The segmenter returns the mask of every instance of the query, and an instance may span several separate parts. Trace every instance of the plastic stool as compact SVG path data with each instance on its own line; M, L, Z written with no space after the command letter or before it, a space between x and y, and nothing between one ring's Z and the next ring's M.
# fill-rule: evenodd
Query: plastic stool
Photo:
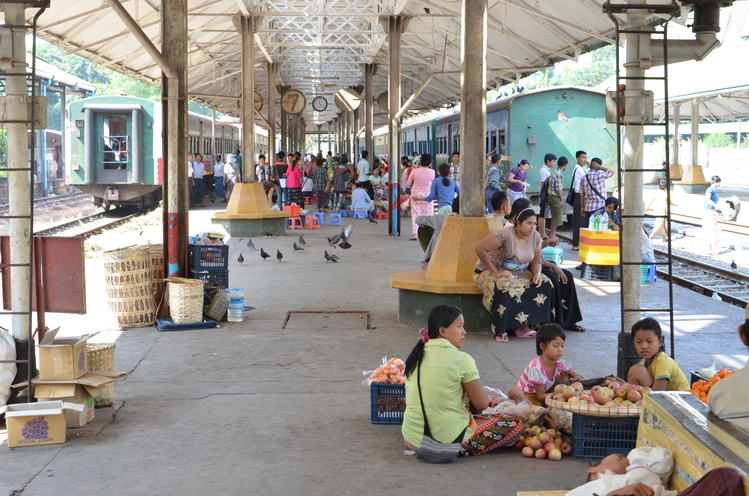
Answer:
M303 229L303 223L301 217L296 216L298 217L289 217L287 220L287 229L295 230L298 229Z
M386 219L388 218L388 213L386 212L376 212L374 215L375 218L379 220Z
M357 218L361 219L365 219L367 218L367 214L368 212L364 210L355 210L353 215L354 219L358 219Z
M340 213L331 213L329 217L329 220L328 225L330 226L334 226L334 225L343 227L342 226L342 217Z
M339 211L342 216L349 217L351 216L351 211L343 209Z
M311 229L321 229L321 225L319 217L313 216L308 216L310 217L306 217L306 228Z
M327 223L327 217L325 212L317 212L313 214L319 221L319 222L321 225Z
M654 264L650 264L652 265L649 265L648 277L647 278L648 282L653 283L657 282L657 266Z

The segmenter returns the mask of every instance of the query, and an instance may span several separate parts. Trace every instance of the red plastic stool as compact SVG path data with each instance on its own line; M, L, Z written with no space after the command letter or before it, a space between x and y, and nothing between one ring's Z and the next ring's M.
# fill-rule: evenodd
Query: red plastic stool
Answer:
M319 217L313 216L307 216L305 220L306 226L306 228L311 229L321 229L321 226Z
M376 212L374 215L375 218L379 220L388 218L388 213L386 212Z
M303 225L301 217L296 216L298 217L289 217L287 220L287 229L295 230L298 229L303 229Z

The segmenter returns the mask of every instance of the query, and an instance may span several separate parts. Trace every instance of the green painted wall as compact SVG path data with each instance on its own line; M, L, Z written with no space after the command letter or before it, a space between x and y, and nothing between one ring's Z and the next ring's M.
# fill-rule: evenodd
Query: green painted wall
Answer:
M521 159L527 159L531 165L528 171L529 194L538 194L538 173L543 164L543 158L546 153L554 153L557 157L566 156L569 160L570 164L565 172L564 189L568 188L571 180L576 150L583 150L587 152L589 160L594 157L600 157L603 161L604 166L613 166L615 171L616 153L616 132L615 125L605 123L605 95L573 88L562 88L520 95L512 101L508 125L510 129L509 146L506 150L506 154L510 155L513 168ZM535 145L528 145L528 137L535 139ZM559 120L560 110L568 120ZM610 188L614 183L613 177L606 185Z
M84 129L76 127L76 120L84 121L85 116L83 110L83 106L88 103L103 104L139 104L143 107L142 122L143 137L142 144L142 178L143 184L150 185L158 184L155 178L156 157L154 157L155 139L161 140L161 128L155 129L154 122L160 122L160 115L157 120L156 112L160 112L157 102L128 96L102 96L77 100L68 104L68 123L66 128L68 133L68 144L70 151L68 163L70 168L71 184L83 184L84 140ZM121 114L127 116L127 132L132 144L132 115L130 111L113 111L111 112L98 112L94 113L95 130L94 135L97 140L96 155L98 159L102 146L100 138L102 134L102 116L108 114ZM98 171L103 167L98 160L94 167ZM128 169L132 168L132 156L129 160Z

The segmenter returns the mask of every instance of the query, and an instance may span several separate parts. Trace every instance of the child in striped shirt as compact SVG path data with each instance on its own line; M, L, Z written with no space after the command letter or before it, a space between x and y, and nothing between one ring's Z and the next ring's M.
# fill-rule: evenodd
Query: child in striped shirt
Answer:
M570 363L561 359L564 352L566 336L561 326L555 323L550 323L541 326L536 335L536 349L538 357L531 361L521 375L516 386L512 387L508 392L509 398L520 402L527 400L535 405L542 406L547 395L552 394L550 390L557 380L568 380L578 381L584 378L572 370Z

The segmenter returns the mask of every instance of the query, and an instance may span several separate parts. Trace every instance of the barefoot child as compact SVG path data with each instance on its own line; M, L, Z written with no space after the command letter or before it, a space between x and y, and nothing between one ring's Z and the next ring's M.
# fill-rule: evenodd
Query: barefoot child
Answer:
M561 326L555 323L542 325L536 335L536 349L538 357L530 362L521 375L516 386L512 387L508 392L508 398L521 402L526 400L541 407L555 381L565 375L571 380L576 381L584 378L572 370L569 362L561 360L564 350L566 336Z
M689 389L689 384L684 374L674 360L664 352L664 341L660 325L655 319L648 317L634 324L632 331L632 337L637 355L644 360L640 363L632 366L628 373L628 383L651 388L655 391L676 391Z

